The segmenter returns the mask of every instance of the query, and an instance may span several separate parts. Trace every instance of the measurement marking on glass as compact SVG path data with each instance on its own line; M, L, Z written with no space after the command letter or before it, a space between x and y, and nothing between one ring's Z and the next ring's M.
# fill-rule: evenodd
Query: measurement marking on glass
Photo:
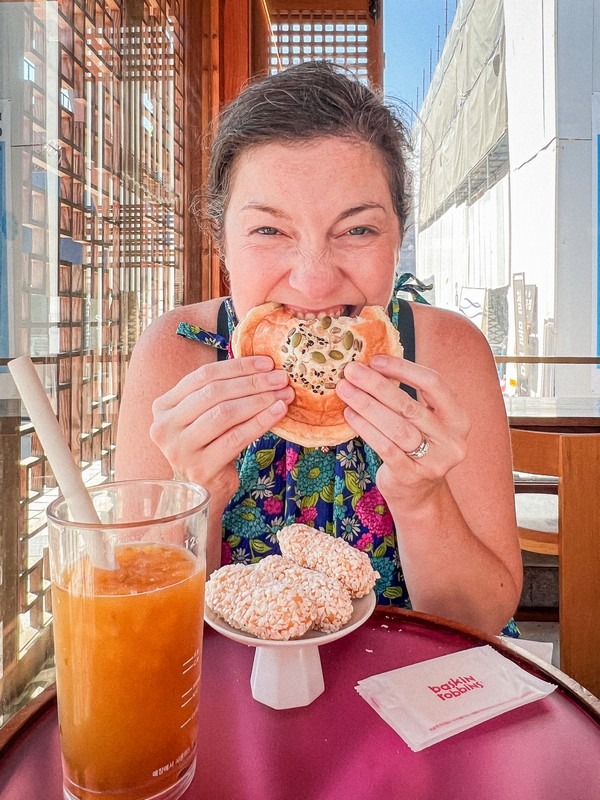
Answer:
M196 678L190 688L185 691L182 695L182 699L195 690L196 690L199 684L199 678Z
M191 658L190 658L183 663L183 670L182 674L186 675L185 674L195 667L198 663L199 652L196 650Z

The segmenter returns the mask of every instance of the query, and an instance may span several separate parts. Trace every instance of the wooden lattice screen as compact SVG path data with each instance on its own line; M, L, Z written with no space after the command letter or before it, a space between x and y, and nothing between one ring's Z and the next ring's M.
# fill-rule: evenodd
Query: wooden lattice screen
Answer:
M250 76L309 58L327 58L346 65L375 84L382 84L382 0L308 1L298 6L267 0L36 0L0 4L0 98L10 98L10 108L0 100L0 122L12 118L11 138L2 139L12 170L10 263L12 300L9 352L0 352L0 726L26 686L21 703L38 690L32 680L51 653L51 612L44 508L58 490L37 437L15 394L7 390L5 363L10 356L29 354L34 360L74 455L89 483L108 479L111 474L119 399L129 354L139 334L153 318L182 301L191 302L223 293L219 263L188 213L189 199L202 181L207 163L199 142L222 103L231 99Z
M56 3L36 2L0 4L0 50L7 52L5 77L0 76L0 97L10 97L12 123L8 148L12 177L10 196L15 234L9 266L11 317L8 355L32 355L65 435L88 483L111 478L119 398L130 350L150 320L182 301L184 204L183 121L183 0L60 0ZM45 508L58 490L37 437L20 403L0 392L0 721L51 651L51 615ZM8 376L0 365L0 379Z
M368 80L374 84L382 85L382 34L381 3L364 0L342 0L325 4L312 2L293 4L271 0L267 5L271 27L271 37L269 59L269 70L273 72L293 64L312 59L326 59L345 66L355 72L361 80Z

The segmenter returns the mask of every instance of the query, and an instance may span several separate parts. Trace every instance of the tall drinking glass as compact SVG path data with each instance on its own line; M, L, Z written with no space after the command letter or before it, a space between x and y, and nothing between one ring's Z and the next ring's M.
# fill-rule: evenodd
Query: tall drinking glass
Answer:
M203 620L206 544L209 494L201 486L177 481L140 480L101 485L89 490L101 522L87 525L70 519L66 502L61 496L48 507L57 690L65 798L69 800L113 799L128 800L175 800L188 788L195 770Z

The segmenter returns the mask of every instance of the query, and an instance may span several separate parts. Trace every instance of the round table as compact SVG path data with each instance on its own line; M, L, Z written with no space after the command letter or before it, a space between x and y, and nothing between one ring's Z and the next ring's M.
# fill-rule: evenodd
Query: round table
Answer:
M320 649L326 691L309 706L280 711L254 701L249 682L255 649L229 640L209 628L205 631L198 763L195 778L184 796L185 800L373 800L377 798L444 800L597 800L600 796L600 703L560 672L523 652L516 652L494 638L426 615L379 607L361 629ZM354 690L357 681L367 676L488 643L531 672L558 684L558 689L544 699L506 713L415 754ZM0 797L4 800L62 800L62 786L55 696L52 688L0 733Z

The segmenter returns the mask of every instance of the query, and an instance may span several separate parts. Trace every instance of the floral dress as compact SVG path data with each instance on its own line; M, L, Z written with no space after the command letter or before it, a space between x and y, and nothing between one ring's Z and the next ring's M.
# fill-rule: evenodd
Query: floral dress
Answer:
M382 460L359 436L338 446L310 448L294 444L268 432L248 446L238 458L239 488L223 513L222 564L255 562L268 555L278 554L277 533L284 525L300 522L342 538L354 547L367 553L380 576L375 587L378 604L412 608L397 550L394 521L385 501L375 484L375 477ZM223 301L220 316L219 333L215 334L185 323L179 325L177 334L219 349L219 357L231 357L229 338L237 320L230 298ZM394 298L388 310L392 322L400 332L406 356L414 359L414 329L410 303ZM519 634L512 620L503 632L513 636ZM414 388L403 386L406 391L415 396Z

